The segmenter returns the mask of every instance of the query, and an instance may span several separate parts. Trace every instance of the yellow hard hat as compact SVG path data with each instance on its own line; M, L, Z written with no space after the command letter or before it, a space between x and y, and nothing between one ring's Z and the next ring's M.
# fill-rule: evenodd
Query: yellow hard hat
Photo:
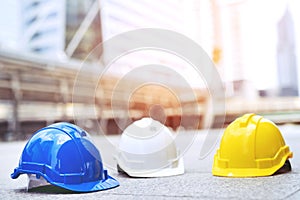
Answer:
M214 157L214 161L212 170L212 174L218 176L242 177L268 176L275 173L284 166L288 166L290 172L291 168L288 158L292 158L293 155L289 148L285 143L280 131L274 123L260 116L253 114L246 114L231 123L226 129L221 140L220 147L217 151Z

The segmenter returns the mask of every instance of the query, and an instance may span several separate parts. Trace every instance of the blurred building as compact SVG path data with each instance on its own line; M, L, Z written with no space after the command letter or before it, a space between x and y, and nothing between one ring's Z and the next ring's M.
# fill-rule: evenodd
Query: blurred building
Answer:
M297 65L296 54L295 50L296 46L294 24L294 22L290 12L289 8L287 7L284 14L281 18L278 23L278 43L277 47L278 75L279 91L281 96L298 96L298 86Z
M35 52L36 53L49 56L60 56L60 54L63 54L65 45L65 14L66 16L65 1L63 0L23 0L21 4L21 19L22 23L21 27L23 47L25 51Z
M70 57L81 59L98 60L103 51L95 52L87 58L91 51L100 44L101 44L102 40L101 22L99 4L99 0L66 0L66 33L65 38L66 44L65 48L68 55Z
M0 39L2 48L6 48L13 49L17 51L37 53L41 55L54 56L58 58L64 55L65 39L65 15L66 13L64 0L13 0L11 1L2 2L2 5L0 9L2 14L6 16L1 18L1 29L2 31Z
M299 96L298 88L300 83L298 78L300 66L296 64L300 56L298 48L300 39L296 36L299 31L299 15L297 10L295 9L298 5L298 1L292 0L280 0L275 3L269 0L254 0L250 1L242 0L212 0L210 6L211 16L207 15L207 19L212 19L213 29L212 49L211 54L218 68L226 86L226 93L228 97L238 96L250 99L254 99L258 96ZM207 0L202 0L199 2L207 2ZM203 37L198 40L205 40ZM200 5L194 3L195 6ZM209 34L209 30L205 33Z

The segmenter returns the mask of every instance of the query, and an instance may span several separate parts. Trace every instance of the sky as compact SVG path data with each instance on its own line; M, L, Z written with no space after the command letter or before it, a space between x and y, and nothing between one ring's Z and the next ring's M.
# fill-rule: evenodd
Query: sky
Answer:
M0 46L4 47L5 48L11 48L15 49L18 47L18 43L20 38L20 29L21 31L20 22L20 14L18 0L10 0L8 1L3 1L1 2L0 11Z

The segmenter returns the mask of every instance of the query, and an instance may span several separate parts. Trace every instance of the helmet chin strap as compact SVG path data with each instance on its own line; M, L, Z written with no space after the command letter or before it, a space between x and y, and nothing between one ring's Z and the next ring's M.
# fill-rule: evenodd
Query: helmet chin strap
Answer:
M51 184L42 176L41 176L34 174L27 174L28 178L27 192L34 192L50 194L70 194L74 193L73 191L62 188Z
M282 167L276 171L273 175L281 174L289 172L293 169L292 168L289 160L287 159Z
M36 175L37 174L27 174L28 178L28 185L27 190L29 190L40 187L44 186L51 185L45 178L44 180L44 177Z

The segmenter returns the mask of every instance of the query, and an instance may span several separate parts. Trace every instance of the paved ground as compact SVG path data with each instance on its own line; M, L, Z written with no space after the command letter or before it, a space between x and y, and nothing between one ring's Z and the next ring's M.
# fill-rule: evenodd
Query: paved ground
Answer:
M200 159L200 150L204 141L209 144L214 140L205 141L206 131L200 131L196 132L196 138L188 150L184 154L185 167L186 171L184 175L161 178L130 178L122 176L115 171L115 163L111 156L114 152L113 145L117 143L119 138L115 136L106 137L94 136L93 139L99 148L106 166L112 176L119 180L121 185L117 188L110 190L92 193L76 194L33 193L26 193L27 177L24 175L15 180L10 179L10 174L17 165L20 155L26 142L20 142L0 143L0 199L99 199L198 199L300 199L300 126L292 125L285 125L280 127L286 142L294 153L294 158L290 159L293 169L290 173L267 177L255 178L230 178L214 177L211 173L212 159L218 145L217 143L205 159ZM180 141L186 141L186 145L192 141L194 132L179 133ZM209 134L218 134L221 130L215 130Z

